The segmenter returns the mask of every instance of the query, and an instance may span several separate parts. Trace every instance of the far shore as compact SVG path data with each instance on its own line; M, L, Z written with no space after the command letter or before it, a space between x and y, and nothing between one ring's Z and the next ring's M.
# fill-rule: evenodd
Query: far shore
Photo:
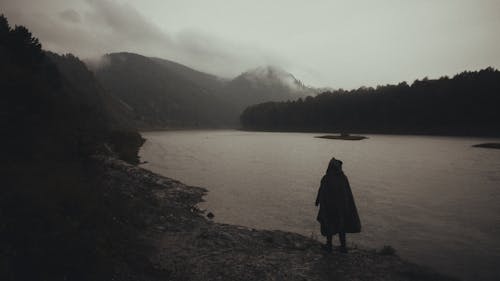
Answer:
M483 148L496 149L500 149L500 143L483 143L479 144L473 145L473 147Z

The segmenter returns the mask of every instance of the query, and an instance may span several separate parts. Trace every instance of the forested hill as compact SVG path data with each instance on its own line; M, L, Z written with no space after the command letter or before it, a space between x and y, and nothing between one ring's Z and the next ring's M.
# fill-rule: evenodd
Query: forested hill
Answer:
M217 83L215 77L191 70L175 63L131 53L115 53L106 55L102 59L103 63L95 68L95 75L99 81L108 92L128 105L133 112L138 126L147 129L169 127L216 127L226 125L225 121L236 114L230 111L231 107L226 102L215 95L213 90L205 85L210 82Z
M444 77L433 80L428 79L418 80L409 85L405 82L395 85L379 86L375 88L363 87L352 91L339 90L323 93L315 97L309 97L291 102L272 102L259 104L246 108L240 117L243 128L251 130L290 131L314 131L372 133L464 135L500 136L500 71L490 68L477 71L466 71L456 75L452 78Z
M119 213L130 219L133 211L124 203L118 206L110 204L111 192L104 181L100 181L100 167L91 164L94 155L116 155L127 161L138 163L137 151L144 140L129 124L126 108L103 90L83 63L72 55L61 56L45 52L38 40L23 26L11 27L4 16L0 14L0 124L3 132L0 143L2 149L0 197L0 280L111 280L115 264L123 262L121 249L123 244L132 239L128 226L116 218Z
M233 79L224 79L210 74L204 73L172 61L144 56L138 54L121 52L104 55L99 64L88 62L99 81L107 91L128 105L134 115L137 125L144 129L151 129L173 127L237 127L239 116L246 106L266 101L275 101L290 100L316 93L314 89L306 87L292 75L275 67L262 67L247 71Z
M224 98L228 100L237 107L240 114L247 106L263 102L274 101L283 101L292 100L310 95L314 95L318 93L316 89L306 86L292 74L278 67L272 66L258 67L247 71L239 75L224 85L222 92Z

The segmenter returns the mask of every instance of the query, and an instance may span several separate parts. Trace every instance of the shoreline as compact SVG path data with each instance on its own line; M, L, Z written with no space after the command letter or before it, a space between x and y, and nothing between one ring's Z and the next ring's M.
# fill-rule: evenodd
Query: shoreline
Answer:
M335 251L330 255L320 249L321 243L316 240L299 234L276 230L261 230L240 226L214 222L207 218L205 211L198 209L197 204L203 201L203 196L208 192L205 188L189 186L175 180L158 175L143 168L110 157L98 157L98 161L103 168L110 185L128 194L131 199L145 201L151 208L136 211L142 212L147 226L142 232L141 236L148 250L138 249L140 256L148 256L147 265L140 266L140 273L125 267L117 268L115 276L122 280L162 280L166 278L173 280L334 280L459 280L438 273L431 269L405 261L396 255L370 249L352 248L347 255Z
M500 142L497 142L493 143L483 143L472 145L472 147L480 148L495 149L500 149Z

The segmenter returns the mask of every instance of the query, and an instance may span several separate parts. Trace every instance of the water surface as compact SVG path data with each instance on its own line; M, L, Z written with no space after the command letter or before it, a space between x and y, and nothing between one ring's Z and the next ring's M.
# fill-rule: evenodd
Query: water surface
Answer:
M500 274L500 150L473 148L473 144L495 141L475 138L369 135L369 139L358 141L331 140L314 138L316 134L302 133L272 133L229 131L174 131L170 132L150 132L142 134L147 140L140 153L142 160L149 161L144 167L160 174L180 180L187 184L206 187L209 192L201 206L213 212L217 221L257 228L286 230L320 238L319 226L315 219L317 210L314 203L320 180L331 157L343 160L345 173L349 178L362 222L362 233L348 236L348 242L372 248L390 245L404 258L468 280L498 280Z

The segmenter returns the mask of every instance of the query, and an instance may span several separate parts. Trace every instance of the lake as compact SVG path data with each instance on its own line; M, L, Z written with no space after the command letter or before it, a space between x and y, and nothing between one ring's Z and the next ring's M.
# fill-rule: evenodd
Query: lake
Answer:
M500 150L470 147L476 143L496 141L491 139L447 137L379 135L368 135L368 139L357 141L334 140L314 138L318 134L304 133L284 133L202 130L196 131L175 131L142 133L147 140L140 152L141 160L148 161L143 167L157 173L180 180L185 184L206 187L209 191L200 207L215 213L215 221L263 229L277 229L295 232L320 239L319 224L315 221L317 210L314 203L321 178L331 157L342 159L345 173L349 178L362 223L362 233L347 235L348 243L370 248L380 248L384 245L392 245L401 257L466 280L499 280L500 273Z

